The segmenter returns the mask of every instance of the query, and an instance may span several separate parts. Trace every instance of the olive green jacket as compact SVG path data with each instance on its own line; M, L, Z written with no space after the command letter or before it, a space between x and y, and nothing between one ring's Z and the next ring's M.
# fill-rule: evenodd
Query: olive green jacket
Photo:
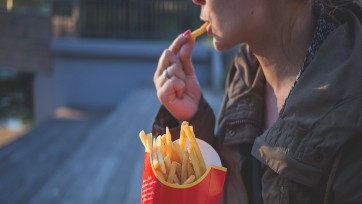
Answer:
M338 27L326 38L313 60L301 76L285 102L285 106L278 118L271 128L263 130L264 114L264 92L265 78L258 62L247 46L242 44L227 78L225 95L217 123L217 132L214 138L213 133L215 120L212 110L204 99L200 102L199 110L190 122L194 127L196 136L214 145L218 151L224 166L228 168L223 194L222 203L336 203L362 203L362 27L361 22L352 14L350 19ZM162 106L153 125L153 134L157 135L163 133L166 125L176 127L171 130L178 132L179 123Z

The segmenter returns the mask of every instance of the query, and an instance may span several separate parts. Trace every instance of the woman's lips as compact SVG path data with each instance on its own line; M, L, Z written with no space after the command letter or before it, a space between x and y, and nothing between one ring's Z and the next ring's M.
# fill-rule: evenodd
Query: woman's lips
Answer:
M207 29L207 34L208 36L212 36L213 34L210 22L209 25L208 24L206 31Z

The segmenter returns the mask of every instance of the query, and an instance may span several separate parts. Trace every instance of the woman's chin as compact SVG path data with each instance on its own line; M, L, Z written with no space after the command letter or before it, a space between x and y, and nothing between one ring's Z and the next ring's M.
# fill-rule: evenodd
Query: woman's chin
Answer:
M214 38L213 41L213 43L215 50L219 51L223 51L231 48L232 46L226 44L221 41L219 41Z

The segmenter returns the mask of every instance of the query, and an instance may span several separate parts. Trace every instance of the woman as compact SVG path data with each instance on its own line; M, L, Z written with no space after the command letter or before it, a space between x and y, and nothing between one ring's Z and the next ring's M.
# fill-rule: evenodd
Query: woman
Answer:
M215 118L212 110L204 99L196 77L191 59L191 53L195 42L188 39L189 30L176 38L167 50L163 52L154 76L154 81L158 97L163 105L157 114L153 127L153 134L158 135L165 131L162 127L169 126L178 136L180 121L188 121L194 126L196 135L200 138L214 145L228 170L222 198L222 203L362 203L362 161L357 155L362 155L362 91L361 87L362 71L362 48L361 1L331 1L279 0L275 1L259 0L192 0L201 7L201 20L211 23L206 30L212 38L215 49L224 50L242 44L227 78L225 96L219 115L217 133L213 134Z

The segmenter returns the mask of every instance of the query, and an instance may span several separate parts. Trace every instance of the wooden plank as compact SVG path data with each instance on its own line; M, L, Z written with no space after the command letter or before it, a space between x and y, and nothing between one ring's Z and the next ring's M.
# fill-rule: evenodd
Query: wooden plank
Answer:
M159 104L154 91L146 90L135 92L126 98L112 113L87 135L82 144L77 148L77 152L62 166L58 170L32 199L30 203L85 203L89 204L112 203L138 203L140 194L143 163L143 147L138 138L138 134L141 129L149 130L154 116Z
M18 130L12 130L0 127L0 148L4 146L5 146L21 136L24 135L24 134L26 131L22 129Z
M22 138L10 145L7 151L2 151L5 155L1 154L0 179L0 203L27 203L41 187L53 174L73 153L82 142L87 133L100 118L95 117L82 120L53 119L35 128Z

